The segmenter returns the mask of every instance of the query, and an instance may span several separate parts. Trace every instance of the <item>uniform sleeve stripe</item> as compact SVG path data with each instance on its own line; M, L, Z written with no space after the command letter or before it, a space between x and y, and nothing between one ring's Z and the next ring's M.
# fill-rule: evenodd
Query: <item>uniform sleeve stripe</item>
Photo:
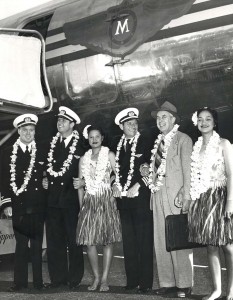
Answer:
M1 199L1 205L5 204L6 203L10 203L11 202L11 198L4 198L6 199Z

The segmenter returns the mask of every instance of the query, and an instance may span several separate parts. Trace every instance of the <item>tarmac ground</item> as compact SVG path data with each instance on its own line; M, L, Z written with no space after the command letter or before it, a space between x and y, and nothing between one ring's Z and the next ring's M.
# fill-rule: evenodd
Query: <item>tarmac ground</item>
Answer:
M6 290L13 284L14 255L0 256L0 299L28 300L77 300L82 299L86 300L99 299L105 300L122 299L130 300L131 299L158 299L158 300L163 298L154 294L154 290L158 288L158 276L156 270L156 259L154 259L154 277L153 290L148 294L144 295L125 291L124 287L126 283L124 267L124 261L121 244L116 244L114 251L114 255L109 276L110 291L106 292L95 291L90 293L87 289L88 285L92 282L92 275L91 270L84 247L85 265L85 271L83 279L80 286L75 290L69 290L69 288L65 286L54 289L46 289L40 292L32 288L32 278L31 265L29 262L29 288L16 293L11 293ZM192 299L200 299L211 291L211 280L209 272L207 257L205 248L200 248L198 249L194 249L194 284L192 294L187 298ZM222 268L223 300L226 293L226 271L223 256L222 258ZM46 255L44 255L43 270L44 283L50 283L47 266ZM169 294L164 298L177 299L175 294ZM100 256L99 262L101 266L102 260L101 247L99 250Z

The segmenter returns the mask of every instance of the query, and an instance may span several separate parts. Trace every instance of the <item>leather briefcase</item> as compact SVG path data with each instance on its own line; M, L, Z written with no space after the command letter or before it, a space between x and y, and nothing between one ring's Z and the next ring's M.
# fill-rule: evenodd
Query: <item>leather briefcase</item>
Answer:
M166 245L166 249L168 252L176 250L187 249L197 248L200 247L204 247L205 245L194 243L188 241L188 218L187 214L180 214L178 215L168 215L165 220L165 231Z

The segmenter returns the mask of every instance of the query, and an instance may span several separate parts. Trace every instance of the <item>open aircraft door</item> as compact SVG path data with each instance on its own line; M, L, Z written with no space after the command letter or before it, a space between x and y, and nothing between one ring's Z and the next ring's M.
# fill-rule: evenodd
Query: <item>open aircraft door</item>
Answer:
M48 112L52 109L53 101L47 78L45 63L45 43L41 34L34 30L0 28L0 82L0 108L1 118L6 118L12 114L17 114L31 112L38 114ZM4 136L0 141L0 147L16 130L8 131L3 131Z
M53 100L47 78L45 63L45 43L41 34L34 30L20 30L16 29L0 28L0 113L0 117L2 121L10 119L12 123L12 114L17 114L31 112L37 114L50 112L53 106ZM0 219L0 224L1 228L0 235L0 255L10 254L15 252L15 239L11 219ZM16 129L10 130L4 130L1 126L0 134L6 134L0 141L0 147L15 133ZM46 248L45 236L44 236L42 248ZM1 191L0 198L1 200Z
M1 67L0 72L0 110L3 111L13 113L19 113L27 111L33 111L36 113L49 112L52 108L52 97L48 83L45 65L45 43L41 34L34 30L0 28L0 63Z

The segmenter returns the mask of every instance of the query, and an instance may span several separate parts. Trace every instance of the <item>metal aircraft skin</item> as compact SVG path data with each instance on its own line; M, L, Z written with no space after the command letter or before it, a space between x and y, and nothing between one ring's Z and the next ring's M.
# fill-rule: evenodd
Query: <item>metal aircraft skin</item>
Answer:
M200 107L209 106L215 108L219 113L219 130L221 135L233 142L233 87L233 0L206 0L184 1L187 5L185 9L176 5L179 1L172 1L158 0L154 15L168 12L167 24L161 24L152 30L154 18L148 15L147 25L137 36L137 28L141 22L145 6L152 4L151 0L132 1L100 0L96 1L86 0L77 1L53 1L49 4L43 5L37 10L33 9L0 21L0 27L21 28L35 29L42 33L46 42L46 61L48 80L55 100L53 112L40 117L52 124L51 115L55 114L58 105L68 105L79 114L82 121L80 129L84 128L86 124L97 123L102 124L110 137L121 133L114 124L114 117L120 110L126 107L138 107L140 112L140 128L146 132L151 131L157 134L156 125L149 113L165 101L169 101L176 105L181 116L181 130L191 135L194 140L198 134L190 119L193 112ZM45 137L52 135L52 125L42 130ZM121 49L130 44L131 40L136 45L123 53Z

